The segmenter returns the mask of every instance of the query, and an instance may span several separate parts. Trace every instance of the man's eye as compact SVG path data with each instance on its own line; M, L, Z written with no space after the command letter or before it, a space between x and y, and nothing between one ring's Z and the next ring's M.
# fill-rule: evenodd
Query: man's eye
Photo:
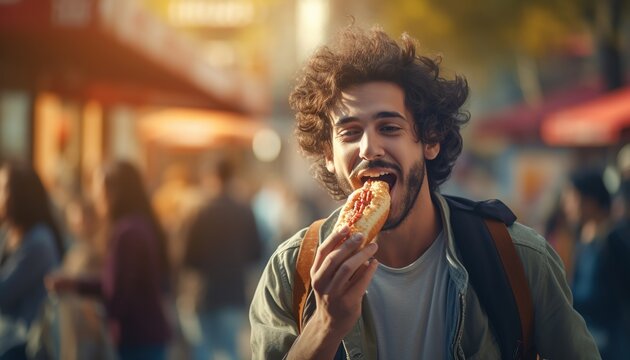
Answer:
M385 133L395 133L402 129L399 128L401 127L395 126L383 126L382 128L381 126L381 131Z
M360 131L355 129L345 129L338 132L338 137L342 139L343 140L348 140L358 136L360 133Z

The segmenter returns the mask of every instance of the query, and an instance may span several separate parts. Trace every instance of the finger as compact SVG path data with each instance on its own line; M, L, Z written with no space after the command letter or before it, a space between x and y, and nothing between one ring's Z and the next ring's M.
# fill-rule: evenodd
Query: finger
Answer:
M351 234L348 239L343 241L340 245L330 252L324 257L323 256L319 268L313 268L312 270L311 276L313 280L313 285L318 280L322 282L329 283L341 264L354 253L356 253L360 247L363 237L360 233Z
M371 258L366 265L362 267L350 281L349 287L346 291L349 296L361 297L365 294L374 275L378 267L379 262L375 258Z
M312 269L311 277L313 282L314 289L321 292L326 290L341 265L354 254L358 251L363 240L363 235L359 233L355 233L346 241L327 255L322 261L321 266L317 269Z
M352 287L355 283L359 281L358 279L360 279L363 275L369 268L371 263L375 260L374 258L370 258L361 265L348 281L349 284L348 287Z
M311 275L319 269L324 258L333 250L339 246L342 242L349 235L350 229L346 224L337 231L333 231L329 236L318 248L312 267L312 271Z
M346 291L349 281L368 260L373 257L379 246L375 243L370 243L358 252L350 257L341 264L336 272L334 277L331 282L331 289L338 289L342 291Z

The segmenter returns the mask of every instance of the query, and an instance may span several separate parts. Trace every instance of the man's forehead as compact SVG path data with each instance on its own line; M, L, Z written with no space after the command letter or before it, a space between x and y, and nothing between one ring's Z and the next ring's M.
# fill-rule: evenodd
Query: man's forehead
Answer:
M350 104L352 104L351 99L347 99L343 100L343 94L338 101L332 106L330 113L330 118L334 120L335 119L345 116L349 116L351 112L351 108Z
M338 119L350 117L369 116L373 116L378 113L387 112L405 114L407 111L405 103L404 91L396 84L388 82L370 82L349 87L341 92L337 101L331 108L330 117L333 123Z

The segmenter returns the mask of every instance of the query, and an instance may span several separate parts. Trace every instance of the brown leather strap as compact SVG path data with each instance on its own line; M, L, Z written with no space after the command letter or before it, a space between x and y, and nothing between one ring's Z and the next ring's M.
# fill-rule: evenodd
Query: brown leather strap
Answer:
M505 224L499 221L485 218L485 222L489 230L494 241L517 304L519 314L521 322L521 327L523 339L522 356L523 359L531 359L536 357L532 345L534 316L532 298L530 290L521 261L517 254L510 235Z
M319 231L325 219L321 219L312 223L308 229L302 241L298 254L295 271L295 277L293 289L293 299L294 317L298 326L298 333L302 332L302 316L308 294L311 288L311 284L310 271L314 261L315 253L319 243Z

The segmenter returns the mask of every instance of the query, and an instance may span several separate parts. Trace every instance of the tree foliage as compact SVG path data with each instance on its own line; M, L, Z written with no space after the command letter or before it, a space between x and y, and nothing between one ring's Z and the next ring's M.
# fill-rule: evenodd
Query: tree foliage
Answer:
M473 1L445 0L392 0L375 4L384 16L384 26L395 32L408 31L431 48L442 49L463 57L469 61L487 61L489 56L497 59L519 53L537 58L571 44L571 39L577 36L584 36L586 40L590 31L588 18L595 10L594 1L578 0L479 0Z

